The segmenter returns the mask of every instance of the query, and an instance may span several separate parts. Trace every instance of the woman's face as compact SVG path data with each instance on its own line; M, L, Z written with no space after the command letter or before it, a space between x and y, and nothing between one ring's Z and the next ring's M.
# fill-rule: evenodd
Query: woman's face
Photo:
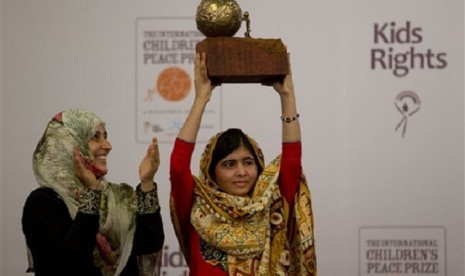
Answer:
M252 154L248 149L241 145L241 146L228 155L217 163L214 171L217 184L226 192L232 195L239 196L248 196L256 181L258 176L258 172L257 165Z
M94 164L97 169L101 170L104 176L108 172L107 163L107 157L112 148L111 144L107 139L107 133L105 129L102 125L99 125L94 135L89 142L88 145L91 153L94 158Z

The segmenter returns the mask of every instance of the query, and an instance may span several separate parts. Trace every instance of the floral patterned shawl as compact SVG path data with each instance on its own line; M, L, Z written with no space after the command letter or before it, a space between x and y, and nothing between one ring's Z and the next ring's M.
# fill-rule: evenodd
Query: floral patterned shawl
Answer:
M95 133L97 126L104 125L103 121L93 113L79 109L68 109L58 114L49 122L45 131L35 150L33 157L33 170L39 185L53 189L64 201L73 220L79 208L78 196L82 193L85 186L75 177L73 159L73 146L77 145L82 154L90 160L94 159L89 150L88 143ZM95 264L99 267L103 275L119 275L125 266L132 250L133 240L135 229L135 219L137 207L137 201L134 189L129 184L112 184L102 177L100 183L100 188L102 192L102 200L100 206L100 225L97 237L97 248L94 253ZM153 267L150 272L143 275L153 275L158 268Z
M266 166L256 182L251 198L230 195L222 191L212 179L208 172L214 148L219 137L223 133L219 133L210 140L202 155L200 162L200 175L196 178L195 198L191 213L191 222L199 234L204 245L201 250L207 262L208 256L226 255L210 263L220 265L231 275L317 275L315 251L314 246L313 218L310 194L306 181L303 174L296 194L294 206L289 207L279 191L278 180L281 158L279 156ZM264 160L262 152L255 141L247 136L259 160L259 165L263 168ZM174 225L178 237L182 237L176 223ZM184 246L183 253L189 254L188 249ZM181 246L187 243L180 241Z

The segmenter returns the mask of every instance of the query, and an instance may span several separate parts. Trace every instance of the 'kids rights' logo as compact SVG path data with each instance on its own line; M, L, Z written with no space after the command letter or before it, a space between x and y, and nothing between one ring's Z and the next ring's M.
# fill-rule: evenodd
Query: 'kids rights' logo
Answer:
M420 69L424 70L429 69L443 69L447 67L446 52L439 52L429 48L421 47L424 42L424 35L422 27L412 25L411 21L407 21L401 24L394 22L374 23L373 30L373 40L375 47L371 49L371 70L388 70L392 71L393 75L397 77L403 77L408 75L411 70Z

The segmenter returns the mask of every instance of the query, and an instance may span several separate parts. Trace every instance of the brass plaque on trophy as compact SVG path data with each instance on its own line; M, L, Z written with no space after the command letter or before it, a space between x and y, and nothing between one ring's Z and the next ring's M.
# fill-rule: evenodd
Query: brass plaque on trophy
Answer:
M244 12L244 14L235 0L202 0L197 9L196 20L198 30L207 37L196 45L196 53L206 52L207 56L207 69L209 77L215 84L228 83L264 83L282 80L289 72L289 66L287 49L280 39L251 38L250 33L250 21L248 12ZM233 37L241 27L242 20L247 23L247 29L243 38Z

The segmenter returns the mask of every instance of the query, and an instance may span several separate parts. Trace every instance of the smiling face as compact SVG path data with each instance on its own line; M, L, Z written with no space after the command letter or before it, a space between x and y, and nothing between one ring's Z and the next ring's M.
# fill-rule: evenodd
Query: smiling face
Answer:
M241 146L219 161L214 168L214 173L217 184L226 192L232 195L239 196L248 196L252 189L258 177L258 168L253 155L243 144Z
M94 135L88 143L89 148L92 155L94 159L94 164L97 169L101 171L104 175L108 172L107 163L107 157L112 148L111 144L107 139L107 133L103 125L98 125L96 131Z

